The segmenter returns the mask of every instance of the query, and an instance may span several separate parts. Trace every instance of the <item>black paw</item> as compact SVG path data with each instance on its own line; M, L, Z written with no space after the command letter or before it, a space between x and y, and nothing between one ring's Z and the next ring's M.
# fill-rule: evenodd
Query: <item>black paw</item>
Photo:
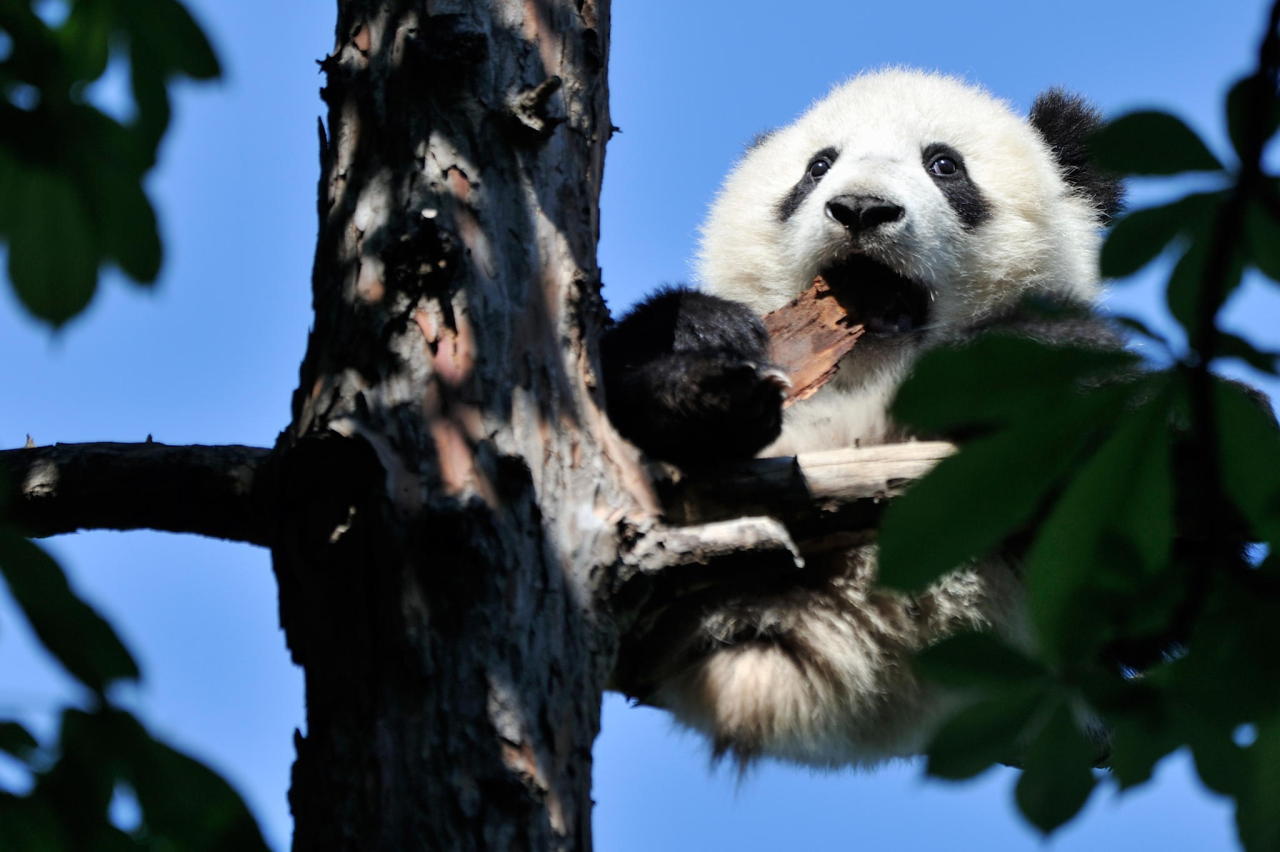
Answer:
M780 431L782 403L788 383L784 375L767 361L767 336L758 318L742 304L685 289L663 291L638 306L605 336L603 347L608 412L618 431L650 455L689 468L733 459L749 458L776 438Z

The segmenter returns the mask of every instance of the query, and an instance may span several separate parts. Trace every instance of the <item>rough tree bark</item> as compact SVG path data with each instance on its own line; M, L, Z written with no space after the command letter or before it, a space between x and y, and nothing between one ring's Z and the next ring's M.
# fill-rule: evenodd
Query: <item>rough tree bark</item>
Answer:
M615 642L601 596L620 547L619 522L648 516L642 472L605 425L595 382L594 342L606 318L595 259L597 208L608 122L606 78L608 7L593 0L489 0L485 2L341 0L335 51L323 63L328 134L321 130L320 229L313 278L315 319L289 426L277 445L280 512L274 557L288 646L306 673L307 735L298 737L291 798L297 849L588 849L590 845L590 751Z
M741 571L789 571L801 564L791 537L865 535L883 501L951 450L928 443L753 462L702 484L640 461L604 419L595 342L607 321L595 259L604 146L609 134L606 75L608 0L339 0L336 49L323 63L328 116L320 131L319 233L313 279L315 318L289 424L274 449L98 444L5 450L10 517L35 536L95 527L168 529L244 540L272 547L288 646L306 677L307 734L298 736L291 794L296 850L590 849L591 747L619 639L649 600Z

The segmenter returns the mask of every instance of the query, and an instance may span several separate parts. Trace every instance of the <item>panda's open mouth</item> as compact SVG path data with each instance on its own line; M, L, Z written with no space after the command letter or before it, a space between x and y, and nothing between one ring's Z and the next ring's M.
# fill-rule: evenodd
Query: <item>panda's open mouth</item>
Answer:
M846 309L856 321L862 323L869 334L881 337L905 335L919 330L928 323L932 298L927 286L904 276L864 254L854 253L821 270L821 274Z

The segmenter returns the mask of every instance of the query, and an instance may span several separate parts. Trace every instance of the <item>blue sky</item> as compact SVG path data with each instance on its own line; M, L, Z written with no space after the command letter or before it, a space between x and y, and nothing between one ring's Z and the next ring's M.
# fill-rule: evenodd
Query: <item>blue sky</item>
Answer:
M161 213L168 257L160 284L147 292L110 275L88 313L55 338L20 315L8 291L0 292L0 361L7 365L0 446L89 440L270 444L284 425L310 318L309 272L315 231L316 117L320 114L318 60L331 48L333 4L302 0L190 0L228 68L223 84L183 88L152 189ZM600 257L608 296L615 313L658 284L687 280L697 226L721 176L753 134L791 119L835 82L862 68L886 64L921 65L967 76L1025 110L1039 91L1057 84L1088 95L1109 115L1140 106L1167 105L1190 119L1226 157L1219 116L1225 86L1250 65L1265 11L1263 2L891 3L617 0L611 65L615 135L608 150ZM132 699L155 727L223 772L245 793L276 848L288 846L289 821L286 801L292 730L303 723L301 678L283 647L267 553L247 546L173 535L92 533L49 541L80 590L109 616L139 657L147 680ZM925 781L911 761L872 772L815 773L767 764L740 784L731 772L709 770L705 746L656 713L609 698L596 751L596 843L599 850L839 848L892 844L895 850L1039 849L1045 845L1011 811L1013 773L1001 770L962 786ZM1202 789L1181 757L1165 762L1155 785L1125 796L1096 795L1083 819L1047 844L1052 850L1097 850L1146 845L1168 851L1235 849L1229 808ZM19 711L47 724L69 684L32 645L6 603L0 605L0 712ZM1254 282L1228 309L1231 324L1274 346L1280 315L1276 292ZM1117 287L1110 304L1163 324L1150 277ZM1136 188L1139 203L1158 197L1160 189Z

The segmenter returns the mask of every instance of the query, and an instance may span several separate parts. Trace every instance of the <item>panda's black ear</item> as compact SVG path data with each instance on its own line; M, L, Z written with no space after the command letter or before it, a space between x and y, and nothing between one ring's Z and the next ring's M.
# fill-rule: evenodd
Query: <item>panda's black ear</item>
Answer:
M1052 150L1063 171L1064 178L1093 202L1100 213L1104 225L1123 207L1123 187L1118 177L1100 170L1089 161L1087 149L1087 138L1104 123L1101 114L1083 98L1054 87L1035 98L1028 120L1038 131Z
M777 133L777 128L772 128L757 132L745 147L744 152L749 152L761 146Z

